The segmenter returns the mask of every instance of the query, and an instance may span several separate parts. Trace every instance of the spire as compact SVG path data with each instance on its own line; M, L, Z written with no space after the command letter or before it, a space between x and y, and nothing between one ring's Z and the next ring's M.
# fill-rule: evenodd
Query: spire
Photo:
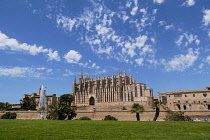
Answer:
M80 78L78 79L83 79L83 75L81 70L80 74Z
M76 75L74 78L74 83L76 83Z
M124 71L124 75L126 76L126 71Z

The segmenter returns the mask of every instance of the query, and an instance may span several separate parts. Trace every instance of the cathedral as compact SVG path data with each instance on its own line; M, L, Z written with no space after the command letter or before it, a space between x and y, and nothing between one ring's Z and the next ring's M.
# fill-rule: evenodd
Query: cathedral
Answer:
M146 87L146 84L142 83L136 83L136 82L132 77L132 75L128 76L127 76L125 71L124 74L123 74L119 72L118 75L115 75L103 77L98 77L95 79L91 78L89 73L86 78L83 78L83 76L82 71L80 74L78 83L76 82L76 78L74 79L72 87L72 92L75 97L74 105L79 107L79 106L100 105L131 105L134 103L139 103L144 105L148 105L152 104L153 100L153 90L150 88Z

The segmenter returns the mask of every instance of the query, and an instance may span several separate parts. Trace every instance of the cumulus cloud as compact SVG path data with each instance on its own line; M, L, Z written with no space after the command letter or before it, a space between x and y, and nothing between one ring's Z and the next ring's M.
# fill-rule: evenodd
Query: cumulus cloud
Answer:
M71 50L66 54L64 56L65 60L69 63L78 63L82 57L81 53L80 55L79 52L72 50Z
M186 55L180 54L181 55L176 55L173 59L167 62L165 62L165 67L166 71L170 72L171 71L183 71L188 68L192 66L193 66L193 65L198 58L199 52L198 50L193 51L193 50L194 49L190 48L189 47L188 52Z
M60 58L57 51L55 51L53 52L51 48L49 49L47 49L41 46L36 46L36 44L32 45L29 45L25 43L19 43L16 39L10 38L4 34L0 32L0 49L5 50L7 49L13 51L23 51L28 53L32 55L36 55L42 53L47 54L49 60L61 61L60 60Z
M31 77L38 78L50 73L52 73L52 69L47 69L43 67L39 68L35 68L23 67L0 67L0 76L9 77Z
M164 3L164 0L153 0L154 3L160 4Z
M203 19L203 23L206 27L207 26L210 24L210 9L208 10L204 10L203 12L204 14Z
M187 0L181 5L184 6L189 7L194 5L195 3L195 1L193 0Z

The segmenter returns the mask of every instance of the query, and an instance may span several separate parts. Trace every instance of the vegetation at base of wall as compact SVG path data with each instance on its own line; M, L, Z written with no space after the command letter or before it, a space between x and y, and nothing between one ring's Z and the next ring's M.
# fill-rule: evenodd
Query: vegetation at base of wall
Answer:
M1 116L1 119L16 119L17 114L15 113L7 112Z
M55 104L49 106L47 112L47 119L54 120L63 120L67 119L68 120L72 120L77 115L75 110L77 109L73 107L71 107L71 103L72 103L74 99L73 95L69 94L63 94L65 95L61 95L60 98L59 102L58 102Z
M132 106L132 107L131 111L130 109L131 113L136 113L136 117L137 121L140 121L140 113L144 111L144 106L137 103L134 103Z
M164 119L166 121L192 121L192 119L188 116L183 114L185 113L180 111L178 112L169 112Z
M125 106L123 106L122 110L127 110Z
M76 140L81 139L90 140L94 139L99 140L103 139L106 140L114 139L123 140L140 140L172 140L176 139L185 140L195 140L197 139L206 140L210 139L209 126L209 122L175 122L143 121L139 122L135 121L84 121L80 120L74 121L65 121L53 120L55 121L47 120L0 120L0 139L3 140L26 140L24 139L31 140L37 139L44 140L60 140L69 139Z
M111 120L118 121L118 119L113 116L109 115L105 116L106 117L102 120Z
M81 117L75 120L91 120L91 118L84 116L85 117Z

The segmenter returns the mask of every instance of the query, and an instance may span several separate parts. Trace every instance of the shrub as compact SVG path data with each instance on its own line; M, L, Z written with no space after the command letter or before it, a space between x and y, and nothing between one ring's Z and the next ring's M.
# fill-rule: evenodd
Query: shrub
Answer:
M17 114L15 113L7 112L1 116L1 119L16 119Z
M84 116L85 117L81 117L78 119L76 120L92 120L88 117Z
M117 121L118 119L110 115L109 115L105 116L106 117L102 120L112 120Z
M187 115L185 116L183 112L179 111L181 112L169 112L164 119L166 121L191 121L191 118L188 116Z

